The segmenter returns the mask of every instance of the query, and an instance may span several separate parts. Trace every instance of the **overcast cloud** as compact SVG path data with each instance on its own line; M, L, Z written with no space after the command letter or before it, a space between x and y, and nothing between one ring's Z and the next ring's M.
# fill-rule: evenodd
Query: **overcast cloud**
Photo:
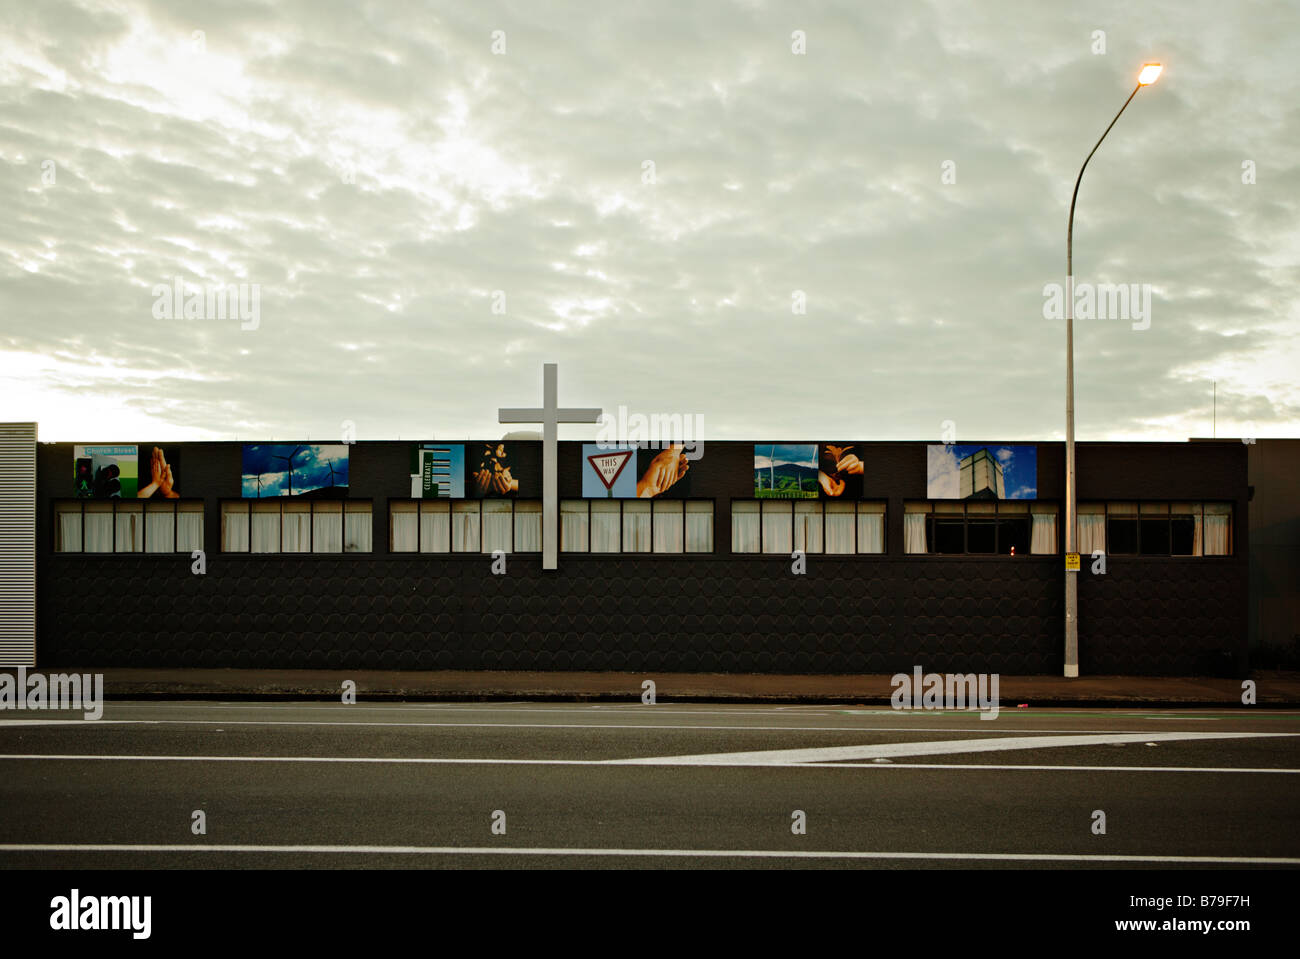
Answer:
M959 441L1062 438L1064 323L1043 318L1043 285L1063 281L1067 208L1078 165L1129 94L1144 60L1167 65L1159 83L1139 93L1087 170L1074 227L1077 280L1152 285L1149 329L1118 318L1077 323L1078 438L1180 440L1211 433L1211 380L1218 380L1218 435L1300 434L1300 104L1296 3L736 3L325 3L315 0L77 3L5 0L0 18L0 419L38 419L43 440L331 439L351 420L358 439L495 437L497 407L539 404L543 361L559 362L561 404L703 415L707 439L938 439L949 419ZM192 287L257 284L258 328L234 318L156 318L154 287L179 278ZM806 54L792 53L793 31L805 31Z

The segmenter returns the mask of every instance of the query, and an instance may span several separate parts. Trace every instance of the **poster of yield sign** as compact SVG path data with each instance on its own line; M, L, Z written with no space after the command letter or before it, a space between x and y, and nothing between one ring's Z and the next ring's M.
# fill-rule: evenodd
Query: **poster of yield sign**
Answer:
M584 498L636 498L636 447L628 446L605 447L598 444L583 444L582 494Z

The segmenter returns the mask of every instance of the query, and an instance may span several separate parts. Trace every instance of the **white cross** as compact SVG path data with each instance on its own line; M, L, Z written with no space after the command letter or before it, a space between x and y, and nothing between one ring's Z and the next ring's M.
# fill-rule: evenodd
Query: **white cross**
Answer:
M542 527L542 569L557 569L558 541L557 443L559 423L598 423L602 412L601 408L557 408L557 365L553 363L544 364L543 405L540 409L499 408L499 423L505 424L520 423L535 424L540 422L543 426Z

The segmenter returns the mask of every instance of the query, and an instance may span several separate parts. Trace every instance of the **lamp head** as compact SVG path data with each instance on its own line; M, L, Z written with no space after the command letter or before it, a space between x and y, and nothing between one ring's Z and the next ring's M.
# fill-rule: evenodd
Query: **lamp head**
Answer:
M1157 80L1161 73L1163 68L1161 64L1157 63L1148 63L1143 65L1138 78L1138 84L1142 86L1151 85Z

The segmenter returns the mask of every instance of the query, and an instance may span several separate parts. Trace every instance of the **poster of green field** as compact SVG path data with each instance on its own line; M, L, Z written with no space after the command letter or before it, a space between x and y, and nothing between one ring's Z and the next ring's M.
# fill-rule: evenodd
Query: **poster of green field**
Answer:
M138 487L138 447L134 445L74 445L74 483L75 497L83 499L136 498Z
M754 489L756 498L801 499L818 499L818 458L815 444L763 444L754 446Z

